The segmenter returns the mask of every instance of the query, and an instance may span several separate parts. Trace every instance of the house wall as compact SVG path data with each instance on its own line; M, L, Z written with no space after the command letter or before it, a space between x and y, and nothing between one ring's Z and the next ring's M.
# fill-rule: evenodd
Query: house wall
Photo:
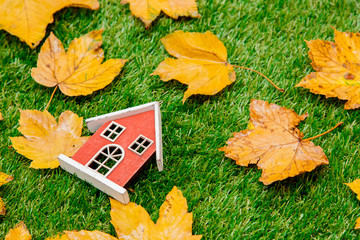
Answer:
M112 121L107 122L101 126L83 146L72 158L83 165L86 165L89 160L105 145L113 143L122 146L125 152L125 156L119 164L107 177L110 180L124 187L128 182L146 162L156 150L155 127L155 120L154 112L153 110L131 116L116 120L114 121L127 128L125 130L114 143L100 136L103 131ZM152 140L153 144L140 156L128 149L130 145L140 134Z

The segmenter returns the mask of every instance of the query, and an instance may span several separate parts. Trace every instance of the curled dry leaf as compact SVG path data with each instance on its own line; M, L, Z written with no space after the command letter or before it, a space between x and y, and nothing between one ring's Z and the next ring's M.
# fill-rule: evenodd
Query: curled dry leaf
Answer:
M258 167L263 170L260 181L267 185L277 181L298 175L305 172L309 172L318 166L328 164L328 160L321 147L315 145L310 141L306 139L302 139L303 135L297 127L300 121L304 120L308 115L297 115L293 110L263 101L259 100L252 100L250 107L250 128L234 134L233 138L229 139L226 146L218 149L225 152L225 156L235 160L238 165L247 166L250 164L257 164Z
M215 35L210 32L202 33L192 33L180 31L176 31L161 39L161 40L169 54L179 59L166 58L151 75L159 75L162 81L167 81L175 79L189 86L184 95L183 102L189 97L194 94L214 95L235 81L236 77L233 67L227 61L227 50L223 44Z
M12 179L13 181L13 177L10 176L4 173L0 172L0 186L1 186L11 181ZM6 211L4 203L2 199L0 197L0 215L5 215Z
M78 115L70 111L66 111L61 114L57 123L54 117L47 111L42 112L37 110L20 110L21 115L19 120L20 126L18 129L25 137L14 137L10 138L14 148L19 153L23 155L29 159L33 160L30 166L32 168L55 168L59 166L57 156L62 153L72 157L78 149L87 141L88 137L81 137L83 121L82 117L78 117Z
M80 38L73 40L66 54L62 43L52 32L42 47L38 58L37 67L32 69L31 75L38 83L48 87L59 87L64 94L71 96L87 95L95 91L103 88L113 81L113 80L120 72L127 60L119 59L110 59L103 63L104 53L101 48L102 42L102 30L97 31L93 31Z
M31 236L24 222L21 222L14 227L16 228L11 229L7 235L5 236L5 240L31 240Z
M129 3L132 14L141 19L144 23L147 29L151 25L152 21L156 19L159 15L161 11L162 11L169 16L175 19L178 19L178 17L188 17L199 18L200 16L197 9L196 0L121 0L121 4L125 4Z
M21 0L2 0L0 3L0 29L4 29L11 34L15 35L28 44L32 48L36 47L45 35L47 25L53 22L53 14L63 8L73 6L87 8L95 10L99 8L99 4L97 0L58 0L54 1L44 0L29 0L25 1Z
M354 109L360 107L360 61L358 52L360 51L360 34L358 33L340 32L334 29L335 35L335 42L320 40L316 40L308 41L307 44L309 48L309 55L312 61L311 64L316 72L313 72L301 80L296 86L310 89L311 92L324 95L327 97L336 97L343 100L347 100L344 109Z

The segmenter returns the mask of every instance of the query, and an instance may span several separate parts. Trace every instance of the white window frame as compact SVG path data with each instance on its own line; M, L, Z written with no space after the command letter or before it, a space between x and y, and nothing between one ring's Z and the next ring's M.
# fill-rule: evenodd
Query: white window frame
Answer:
M126 127L125 127L118 123L114 121L112 121L103 131L100 135L102 137L112 142L115 142L120 135L125 131ZM111 134L116 134L117 136L113 139L112 139L104 134L108 131L110 132L109 136L113 135ZM119 127L123 129L118 134L116 131L117 127L118 129ZM116 127L114 129L110 129L110 125L111 127L112 125L116 125Z
M125 153L124 149L119 145L117 144L108 144L102 148L89 160L85 166L89 167L90 169L99 174L105 177L106 177L117 167L120 162L124 159ZM111 153L110 152L110 147L115 147L121 150L122 152L121 158L119 160L115 159ZM102 163L96 160L96 158L101 154L102 154L106 156L108 158L102 162ZM105 164L108 160L112 160L116 162L111 168L105 165ZM97 171L103 167L108 169L108 171L105 175ZM99 165L96 169L91 168L90 165L90 164L94 162ZM109 153L110 154L104 154L103 152L106 148Z
M144 153L145 153L148 148L155 142L141 134L129 145L128 149L140 156ZM150 144L148 146L144 146L143 144L146 140L150 142ZM138 144L137 148L135 150L130 147L134 145L134 144ZM144 149L141 153L137 152L137 151L140 147L144 148ZM142 138L145 140L141 143L140 143L137 141L141 138Z

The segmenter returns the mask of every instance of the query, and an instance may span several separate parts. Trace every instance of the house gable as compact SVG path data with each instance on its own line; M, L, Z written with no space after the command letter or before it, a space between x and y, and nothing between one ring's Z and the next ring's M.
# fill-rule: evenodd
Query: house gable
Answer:
M106 178L124 187L129 181L155 152L156 148L155 112L154 110L153 110L148 111L125 117L118 119L113 119L110 121L104 123L79 150L72 158L73 159L83 165L85 165L105 146L111 144L119 144L124 150L124 158L117 166ZM101 135L104 131L112 122L114 122L124 127L125 129L117 139L113 142L102 136ZM129 149L130 145L141 135L154 142L140 155Z
M85 121L90 131L93 132L97 131L106 122L127 117L139 114L145 112L150 111L154 111L154 120L156 140L156 158L157 164L159 171L163 171L163 152L161 120L160 103L158 102L153 102L145 104L139 106L133 107L118 111L87 119Z

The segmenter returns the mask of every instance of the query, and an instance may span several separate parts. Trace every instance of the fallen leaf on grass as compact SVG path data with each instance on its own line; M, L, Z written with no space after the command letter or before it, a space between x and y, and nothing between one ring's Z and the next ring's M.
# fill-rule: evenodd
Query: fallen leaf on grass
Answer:
M13 177L10 176L4 173L0 172L0 186L1 186L11 181L12 179L13 181ZM0 215L5 215L6 211L4 203L2 199L0 197Z
M24 222L21 222L14 227L16 228L11 229L7 235L5 236L5 240L31 240L31 236ZM69 240L69 239L65 234L63 235L59 235L55 237L51 238L46 238L46 240Z
M166 196L166 199L160 209L159 218L156 224L151 220L149 215L144 208L132 202L126 205L110 198L111 204L111 222L114 227L119 239L138 240L148 239L151 240L200 240L202 236L196 236L192 235L192 213L187 213L187 203L180 190L178 190L175 186L170 193ZM97 231L90 232L85 230L78 232L75 231L71 232L65 231L70 240L77 240L81 239L92 240L115 240L116 238L104 233Z
M66 111L61 114L59 118L59 123L57 123L54 117L47 111L42 112L37 110L20 110L21 115L19 120L20 126L18 129L25 137L10 137L15 150L29 159L33 160L30 166L32 168L55 168L59 166L57 156L62 153L68 156L73 156L78 149L87 141L88 137L81 137L83 121L82 117L78 117L78 115L70 111Z
M234 133L234 137L228 140L227 146L218 149L225 152L225 156L235 160L238 165L247 166L250 164L257 164L258 168L262 169L262 175L260 179L265 185L304 173L309 172L318 166L328 164L328 160L321 147L314 145L310 140L322 135L306 139L302 139L303 135L296 126L309 115L306 114L298 116L293 110L263 101L259 100L252 100L250 107L250 129L244 130L238 133ZM324 133L325 134L341 124L340 122L332 129Z
M343 183L346 185L355 193L357 194L357 199L360 200L360 179L357 179L355 180L351 183ZM356 224L354 229L360 229L360 217L356 220Z
M181 191L174 187L171 192L167 195L165 200L160 209L159 218L156 224L151 220L149 215L144 208L132 202L126 205L110 198L111 206L111 221L116 231L118 238L112 236L106 233L98 231L88 231L84 230L78 231L65 231L65 235L59 235L54 238L48 238L45 240L116 240L118 239L127 240L199 240L203 237L200 235L192 235L192 213L189 213L186 199L182 195ZM22 222L13 229L6 236L5 240L30 240L31 236L24 223Z
M98 231L87 231L83 230L81 231L65 231L65 232L67 236L70 240L116 240L118 239L108 234Z
M103 63L104 53L101 48L102 42L102 30L98 30L89 33L80 38L73 40L66 54L62 43L52 32L41 48L38 59L37 67L32 69L31 76L40 84L49 87L59 87L62 92L66 95L71 96L87 95L95 91L103 88L113 81L113 80L120 72L127 60L119 59L110 59Z
M0 114L0 121L4 119L3 118L1 111Z
M192 33L180 31L176 31L161 39L161 40L169 54L179 59L166 58L151 75L159 75L162 81L167 81L175 79L189 86L184 95L183 102L189 97L194 94L214 95L235 81L236 77L233 67L227 61L227 51L224 45L215 35L210 32L202 33Z
M144 208L133 203L125 205L115 200L111 199L112 210L111 211L112 223L118 235L119 239L156 239L197 240L201 239L202 235L192 235L192 213L188 213L188 208L186 199L182 195L181 191L174 187L171 192L167 195L165 200L160 209L159 218L156 224L150 219L149 215Z
M347 100L344 109L354 109L360 107L360 61L359 57L360 45L360 34L358 33L340 32L334 29L335 33L335 42L319 40L306 41L309 48L309 55L312 61L311 64L316 72L311 73L301 80L296 86L310 89L310 91L316 94L321 94L327 97L336 97L343 100Z
M168 81L174 79L188 85L188 89L184 95L183 102L192 95L196 94L213 95L217 93L227 86L234 82L236 78L234 67L246 69L255 72L264 77L276 88L281 91L284 91L279 88L269 79L261 73L246 67L232 65L227 62L227 51L224 45L215 35L210 32L202 33L193 33L180 31L176 31L161 39L162 42L169 54L178 59L166 58L151 75L159 75L162 81Z
M53 22L53 14L63 8L72 6L77 7L89 8L94 10L99 8L99 4L97 0L55 0L51 1L47 0L0 0L0 29L4 29L11 34L16 36L27 43L32 48L36 47L45 35L47 25Z
M65 234L61 235L59 235L55 237L46 238L46 240L69 240L68 236Z
M360 229L360 216L358 219L357 217L355 228L353 229Z
M130 3L130 10L132 14L141 19L144 23L147 29L151 25L152 21L156 19L159 15L161 11L162 11L169 16L175 19L178 19L178 17L188 17L199 18L200 16L197 9L196 0L122 0L120 4L125 4Z
M31 236L24 222L21 222L14 227L16 228L11 229L7 235L5 236L5 240L31 240Z
M357 179L355 180L351 183L343 183L346 185L355 193L357 194L357 199L360 200L360 179Z

